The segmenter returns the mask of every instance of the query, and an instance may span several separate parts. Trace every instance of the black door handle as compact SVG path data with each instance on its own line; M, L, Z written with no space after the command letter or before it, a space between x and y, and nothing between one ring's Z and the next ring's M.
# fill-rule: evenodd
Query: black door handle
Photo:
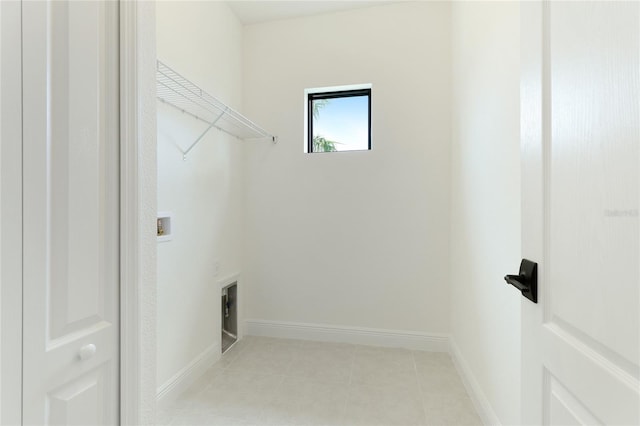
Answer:
M519 275L505 275L505 280L510 284L517 288L518 290L523 291L528 291L528 287L523 283L521 283L522 277Z
M522 295L534 303L537 303L537 263L531 261L527 259L523 259L520 265L519 275L506 275L504 278L507 283L512 285L521 291Z

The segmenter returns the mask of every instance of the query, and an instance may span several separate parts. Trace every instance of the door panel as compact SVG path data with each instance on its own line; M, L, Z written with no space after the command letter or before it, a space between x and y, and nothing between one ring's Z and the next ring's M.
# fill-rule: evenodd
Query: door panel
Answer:
M111 229L105 229L105 214L114 214L105 193L108 183L107 167L111 165L105 161L106 135L102 134L103 118L108 113L109 103L99 101L106 91L104 23L99 3L85 2L58 3L50 12L50 59L48 65L50 69L51 138L49 172L51 197L50 202L51 215L50 286L51 303L50 318L50 337L54 340L96 324L103 319L113 321L107 307L114 304L110 292L100 294L105 284L115 282L114 268L105 262L112 259L105 250L114 246L101 247L100 242Z
M589 410L557 380L546 370L545 373L547 378L548 388L545 393L548 395L548 413L549 417L545 423L549 424L564 425L568 426L575 425L603 425L601 421L595 418Z
M82 426L104 424L104 419L109 417L109 407L104 403L110 399L106 395L113 383L109 383L114 374L108 363L107 364L78 378L72 382L52 391L48 396L49 413L50 423L57 425L73 425Z
M523 256L539 262L539 305L522 302L523 421L528 424L591 424L634 425L640 423L639 361L640 333L640 228L638 224L640 143L640 4L633 2L533 2L522 4L522 82Z
M23 3L24 107L23 127L24 135L24 366L23 391L25 424L115 424L118 418L119 322L118 298L119 274L119 198L118 43L117 2L57 2L27 2Z
M549 45L551 130L548 185L549 195L549 248L547 268L548 278L554 284L548 295L549 306L545 321L569 325L580 333L574 335L603 356L622 357L637 367L640 346L638 321L631 321L628 314L638 312L639 295L638 246L638 159L640 135L638 129L638 20L637 7L593 2L582 4L559 2L550 4Z
M563 386L570 391L574 398L591 411L594 417L601 419L603 424L614 425L636 425L640 407L639 400L637 378L627 373L616 363L601 356L595 350L578 339L571 333L553 325L547 324L543 329L542 339L539 343L543 358L544 378L553 377L556 384ZM543 415L549 414L549 395L545 393L543 405ZM546 383L544 390L548 389Z

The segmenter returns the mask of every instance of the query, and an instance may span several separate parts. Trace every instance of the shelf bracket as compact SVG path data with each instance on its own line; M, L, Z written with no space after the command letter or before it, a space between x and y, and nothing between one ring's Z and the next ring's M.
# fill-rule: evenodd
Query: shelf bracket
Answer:
M183 161L186 161L187 157L188 154L215 125L225 114L229 108L228 105L222 112L200 135L190 147L184 152L183 153Z

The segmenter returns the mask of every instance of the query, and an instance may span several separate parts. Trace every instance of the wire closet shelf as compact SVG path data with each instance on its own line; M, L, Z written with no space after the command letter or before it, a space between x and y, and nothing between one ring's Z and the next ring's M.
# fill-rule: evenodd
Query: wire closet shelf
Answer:
M215 128L238 138L247 140L254 139L268 139L275 143L278 139L241 114L206 92L159 60L157 60L156 80L157 98L162 102L167 104L208 124L206 129L183 153L184 160L189 153L202 139L211 128Z

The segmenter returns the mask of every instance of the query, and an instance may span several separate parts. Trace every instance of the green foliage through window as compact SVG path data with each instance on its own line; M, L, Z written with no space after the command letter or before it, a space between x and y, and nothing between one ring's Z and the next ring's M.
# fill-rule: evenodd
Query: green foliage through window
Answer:
M324 137L320 135L314 135L313 140L313 152L333 152L337 151L336 146L340 142L329 140ZM314 119L318 119L320 114L321 109L328 105L330 101L329 99L320 99L313 102L313 110L312 114Z
M353 89L330 92L308 94L308 108L309 114L308 118L307 153L364 150L370 150L371 88L365 89Z

